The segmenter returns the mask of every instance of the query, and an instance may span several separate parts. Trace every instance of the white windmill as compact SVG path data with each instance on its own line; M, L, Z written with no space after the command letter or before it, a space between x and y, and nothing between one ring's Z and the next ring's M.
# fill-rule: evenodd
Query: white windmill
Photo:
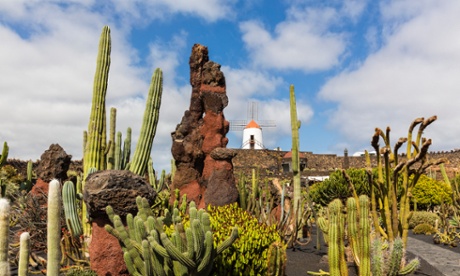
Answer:
M243 138L241 148L244 149L265 149L263 142L262 128L272 127L276 127L274 121L258 121L258 106L256 102L251 102L248 106L247 114L248 120L235 120L230 122L230 130L235 131L239 131L243 130Z

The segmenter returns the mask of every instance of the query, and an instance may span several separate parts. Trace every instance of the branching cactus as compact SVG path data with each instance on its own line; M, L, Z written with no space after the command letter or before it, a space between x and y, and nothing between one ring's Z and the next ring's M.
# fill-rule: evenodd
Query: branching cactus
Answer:
M431 139L426 139L421 136L426 128L438 118L435 115L427 119L419 118L413 121L409 128L407 137L399 139L392 150L390 142L390 128L388 127L385 132L377 128L371 142L372 147L376 150L377 178L372 180L372 199L372 213L375 229L392 243L398 237L402 238L404 246L407 242L407 239L411 214L409 207L410 205L410 196L420 176L425 173L427 169L433 165L437 165L447 161L443 159L435 160L430 160L427 155L429 147L432 143ZM404 143L407 143L406 158L399 158L398 151ZM380 205L383 219L383 227L380 226L378 220L377 205ZM398 202L397 193L398 186L400 186L401 192L401 196ZM415 139L413 139L413 133L417 125L419 128ZM400 175L402 179L402 185L398 184ZM382 138L384 145L381 147L379 143ZM370 168L370 161L368 165Z
M10 212L10 205L7 199L1 197L0 202L0 275L6 275L6 276L10 275L10 268L8 258L8 251L9 247L8 238L9 234Z
M52 276L59 275L61 256L61 249L60 245L61 235L60 219L61 211L61 197L60 182L54 178L49 184L48 201L48 209L47 214L48 218L47 223L47 251L48 249L47 258L47 275Z
M406 264L404 257L404 247L403 242L401 238L397 238L389 244L386 242L382 243L380 239L374 239L372 246L372 276L387 276L408 275L414 272L420 265L420 260L417 258L412 259L411 261Z
M213 236L210 225L209 214L202 210L197 210L192 202L189 208L189 223L184 223L179 211L176 207L172 214L165 210L165 217L154 217L147 201L137 197L138 213L135 217L129 214L126 219L127 228L124 226L119 216L114 214L110 205L105 209L113 225L105 225L106 230L120 240L124 253L124 258L129 271L133 275L210 275L214 258L233 243L238 236L238 228L234 228L230 236L217 246L213 246Z

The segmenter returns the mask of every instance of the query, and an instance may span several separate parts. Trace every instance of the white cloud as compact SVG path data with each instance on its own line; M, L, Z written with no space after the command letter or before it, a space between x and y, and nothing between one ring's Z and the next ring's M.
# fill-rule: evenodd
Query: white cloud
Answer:
M338 20L338 15L336 10L331 8L312 8L300 9L296 7L292 7L288 11L286 20L276 25L273 34L261 23L257 21L247 21L240 24L240 29L243 34L243 40L255 64L270 68L294 70L300 70L309 72L329 69L339 63L340 57L344 54L346 43L344 34L330 31L327 29Z
M386 44L366 59L360 67L355 70L343 72L333 78L324 85L319 94L322 99L337 102L338 106L332 113L330 120L331 126L344 135L353 149L368 146L374 127L384 128L391 125L394 140L407 134L407 129L412 120L418 117L427 117L437 114L439 119L425 131L428 138L434 138L433 149L439 148L450 149L457 148L460 130L453 127L460 116L456 101L460 84L460 39L456 29L452 27L460 24L460 3L448 1L424 1L415 3L411 1L386 1L383 8L384 28L390 26L393 31L386 33Z

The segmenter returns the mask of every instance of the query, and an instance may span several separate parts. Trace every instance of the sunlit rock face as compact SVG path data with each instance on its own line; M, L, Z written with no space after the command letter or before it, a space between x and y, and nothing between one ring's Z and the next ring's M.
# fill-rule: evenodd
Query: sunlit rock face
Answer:
M185 112L180 123L172 134L172 155L175 160L177 169L172 184L172 189L180 189L180 195L187 194L187 199L195 201L198 207L202 208L209 204L216 205L224 205L237 201L238 194L233 173L232 159L236 152L226 148L228 141L226 135L229 130L229 122L225 120L223 110L228 104L224 74L220 69L220 65L209 60L207 47L195 43L193 47L189 62L190 68L190 81L192 88L190 107Z

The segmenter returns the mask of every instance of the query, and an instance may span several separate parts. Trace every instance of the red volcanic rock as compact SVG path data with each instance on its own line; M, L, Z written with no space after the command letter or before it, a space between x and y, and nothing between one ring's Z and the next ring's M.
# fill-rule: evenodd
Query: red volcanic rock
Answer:
M92 235L93 237L89 247L91 269L97 273L97 275L110 276L130 275L123 258L123 252L118 240L118 239L111 235L105 230L104 225L110 223L109 219L97 218L92 221Z
M179 189L181 195L186 194L189 201L193 199L200 208L209 204L218 205L225 205L236 201L238 197L233 171L232 159L235 155L234 151L226 149L228 141L226 134L229 130L229 122L225 120L223 110L228 104L224 74L220 70L220 65L209 60L207 47L195 43L193 47L189 62L190 68L190 81L192 88L190 107L184 114L181 122L172 134L172 155L175 160L177 169L172 184L173 189ZM218 154L212 154L217 150Z

